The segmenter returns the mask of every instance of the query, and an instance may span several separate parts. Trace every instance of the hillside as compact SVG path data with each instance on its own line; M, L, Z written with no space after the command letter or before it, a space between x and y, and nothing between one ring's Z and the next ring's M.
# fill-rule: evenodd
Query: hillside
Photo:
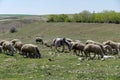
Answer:
M45 39L49 41L50 40L57 37L67 37L71 38L75 40L78 39L82 41L85 41L89 39L96 40L101 42L107 40L111 40L118 41L119 43L120 32L119 34L120 28L119 30L120 26L119 24L106 24L94 23L88 24L90 23L49 23L43 22L45 23L41 22L32 22L30 23L25 25L25 26L18 28L18 32L13 34L8 34L10 33L6 31L5 33L1 33L0 37L2 38L0 39L5 38L11 39L16 38L20 38L20 39L29 37L30 38L30 42L34 37L39 36L41 36L45 38Z
M36 22L45 22L46 18L47 17L35 15L23 15L19 14L21 15L15 14L17 15L13 14L14 15L10 14L12 15L8 14L0 14L0 32L4 32L8 31L11 27L19 28L23 27L28 24L30 24Z
M117 80L120 78L119 73L120 75L120 60L118 57L114 59L107 59L104 61L98 60L97 58L93 60L84 60L82 61L78 60L79 57L72 54L72 52L70 53L56 53L52 50L51 49L41 45L35 43L34 38L37 36L42 36L45 41L51 42L52 39L58 37L66 37L70 38L74 40L80 40L84 43L86 40L91 39L93 40L102 42L108 40L113 40L119 42L120 42L120 24L103 24L91 23L93 24L85 23L50 23L38 21L33 22L26 24L21 27L17 27L18 31L19 32L13 33L9 33L9 29L6 25L7 21L5 21L5 24L2 23L2 24L6 30L4 32L0 31L0 40L11 40L15 38L16 38L20 39L23 43L32 43L38 45L40 51L42 55L42 59L38 59L22 58L24 57L17 54L13 56L9 56L4 54L5 53L0 54L0 79L3 80L91 80L89 79L96 80ZM50 62L49 59L53 59ZM1 26L0 29L2 29ZM11 22L10 23L12 26Z

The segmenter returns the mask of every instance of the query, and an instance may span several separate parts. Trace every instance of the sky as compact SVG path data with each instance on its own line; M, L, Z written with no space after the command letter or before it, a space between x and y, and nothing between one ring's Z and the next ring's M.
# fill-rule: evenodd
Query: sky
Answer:
M104 10L113 10L117 12L120 12L120 0L0 0L0 14L28 14L39 15L54 14L72 14L82 12L83 10L87 10L91 12L95 11L96 12L100 12Z

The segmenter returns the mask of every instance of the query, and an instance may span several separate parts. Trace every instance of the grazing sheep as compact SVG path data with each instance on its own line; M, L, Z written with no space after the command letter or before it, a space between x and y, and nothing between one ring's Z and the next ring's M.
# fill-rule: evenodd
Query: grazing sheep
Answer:
M39 43L44 44L43 39L42 37L36 37L35 41L37 42L35 43Z
M52 48L52 44L49 42L44 42L44 44L47 48L48 47Z
M120 52L120 43L118 43L118 46Z
M0 53L2 53L2 46L0 46Z
M21 47L23 46L23 43L18 39L14 39L10 41L14 47L17 53L17 50L20 55L21 51Z
M1 47L5 41L8 41L6 40L1 40L0 43Z
M20 55L21 53L21 49L24 44L22 42L18 41L19 42L15 42L14 47L16 50L16 52L17 50Z
M109 54L113 54L113 50L112 50L111 46L107 45L105 45L103 46L106 53Z
M102 43L91 40L87 40L86 42L86 46L88 44L95 44L100 46L104 54L107 55L105 52L104 48Z
M32 44L24 44L21 49L22 53L22 55L30 58L41 58L41 55L39 51L37 46Z
M96 42L92 40L88 40L87 39L86 44L94 44Z
M91 58L90 53L94 53L94 57L93 58L97 55L95 54L98 54L98 59L100 54L101 58L105 57L104 56L104 54L100 46L95 44L87 44L84 49L84 54L85 52L86 57L88 57L88 54L91 59L92 57Z
M79 40L75 40L75 42L81 43L83 42Z
M65 39L69 42L73 42L73 40L69 38L67 38Z
M13 46L11 42L7 41L5 41L2 45L3 50L5 53L10 55L13 56L15 51Z
M109 45L114 51L115 49L116 54L118 54L119 50L119 44L116 42L109 40L105 42L102 43L105 45ZM114 54L115 54L115 53L114 52Z
M79 51L79 54L81 51L82 57L83 55L85 44L84 44L80 42L71 42L71 48L74 52L76 55L80 55L76 53L78 52L76 51Z
M54 40L53 38L52 46L55 46L55 49L59 52L61 51L57 49L59 48L57 47L63 47L61 52L64 52L65 48L65 46L66 44L70 52L70 45L71 45L69 41L66 40L66 38L55 38Z
M19 39L14 39L10 41L13 45L17 42L21 42L20 41Z

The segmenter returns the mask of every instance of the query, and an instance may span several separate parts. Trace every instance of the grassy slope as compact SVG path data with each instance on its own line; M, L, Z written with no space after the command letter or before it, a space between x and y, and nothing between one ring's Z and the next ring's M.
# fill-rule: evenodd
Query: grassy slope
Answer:
M16 37L17 38L25 38L29 37L30 38L34 38L36 36L43 36L45 39L50 40L56 37L68 37L74 39L78 39L83 41L87 41L85 40L90 39L100 41L110 40L109 39L116 41L119 41L119 36L120 32L119 34L120 28L119 30L120 25L114 24L94 24L78 23L33 23L35 24L31 24L19 30L18 33L13 34L5 33L0 35L0 36L3 40L4 37L5 39L8 38L12 39ZM30 39L29 41L31 41Z
M92 79L97 80L117 80L120 78L119 73L120 75L120 59L109 59L104 61L96 60L89 60L79 61L77 57L71 54L67 53L55 53L49 49L39 45L39 48L43 57L42 59L27 59L17 54L13 57L2 54L0 54L0 78L3 80L29 80L81 80L88 80ZM36 36L43 36L45 40L50 41L54 38L57 37L67 37L71 38L75 40L78 39L84 42L88 39L90 39L102 42L103 41L110 39L115 41L119 41L119 37L120 33L119 34L120 29L120 25L114 24L95 24L77 23L35 23L28 25L25 27L18 30L18 32L13 34L8 32L0 34L0 39L5 39L10 40L14 38L19 38L22 42L27 43L34 43L35 45L34 38ZM48 58L53 59L53 61L49 61Z

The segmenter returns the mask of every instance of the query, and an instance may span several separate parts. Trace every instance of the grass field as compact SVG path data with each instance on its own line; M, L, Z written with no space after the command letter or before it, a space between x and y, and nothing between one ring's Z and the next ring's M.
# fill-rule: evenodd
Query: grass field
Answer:
M4 54L0 54L0 79L3 80L119 80L120 78L120 60L119 58L111 59L107 59L104 61L99 60L95 59L96 60L85 60L81 61L77 59L80 57L70 54L72 53L56 53L48 48L44 46L40 45L38 45L40 51L42 55L42 59L34 59L24 58L16 53L14 56L9 56ZM119 42L120 42L120 25L118 24L102 24L76 23L45 23L38 22L34 23L31 23L23 27L18 29L18 32L14 33L10 33L7 31L4 33L0 32L0 39L12 40L12 39L16 38L20 39L23 43L31 43L36 44L34 40L35 36L42 36L46 41L51 42L52 39L58 37L66 37L70 38L74 40L80 40L84 43L86 40L90 39L101 42L108 40L113 40ZM52 61L47 60L52 58Z

